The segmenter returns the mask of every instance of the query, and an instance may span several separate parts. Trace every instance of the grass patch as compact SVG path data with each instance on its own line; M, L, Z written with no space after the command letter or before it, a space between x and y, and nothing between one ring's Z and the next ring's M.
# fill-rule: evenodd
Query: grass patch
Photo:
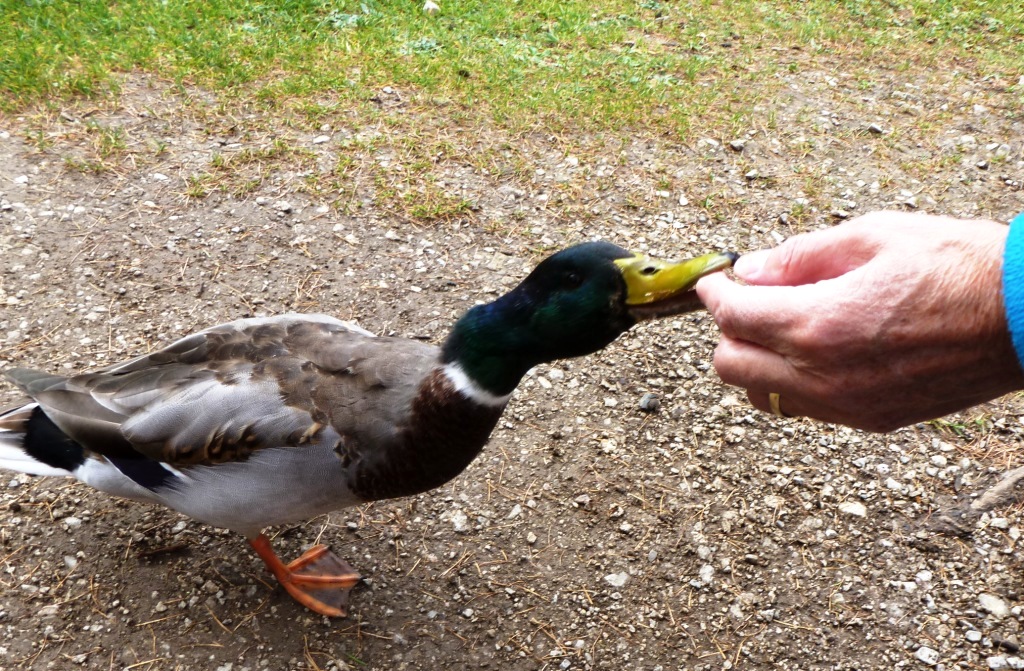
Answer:
M681 134L712 116L732 125L742 125L745 83L769 81L771 73L799 66L784 54L764 47L784 44L856 57L884 58L894 63L940 63L968 59L986 74L1024 71L1024 5L1011 2L929 0L761 1L667 3L654 0L525 0L497 3L481 0L443 3L440 15L426 17L417 2L390 3L377 0L281 0L276 2L235 0L125 0L116 4L91 0L6 0L0 30L0 108L10 112L35 103L117 92L118 73L140 70L235 97L274 105L299 100L315 118L318 99L326 97L348 104L370 103L379 88L387 85L443 98L512 128L533 126L613 128L641 124Z

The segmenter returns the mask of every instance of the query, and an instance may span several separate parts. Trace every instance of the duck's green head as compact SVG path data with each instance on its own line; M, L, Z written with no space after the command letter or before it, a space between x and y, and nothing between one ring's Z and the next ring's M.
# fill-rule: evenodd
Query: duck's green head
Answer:
M693 289L699 277L730 266L737 257L732 253L710 254L680 263L671 263L632 253L608 242L588 242L568 248L545 259L516 288L489 304L473 307L457 322L443 347L444 363L456 363L475 384L497 397L510 393L528 369L540 363L597 352L640 320L689 312L702 306Z

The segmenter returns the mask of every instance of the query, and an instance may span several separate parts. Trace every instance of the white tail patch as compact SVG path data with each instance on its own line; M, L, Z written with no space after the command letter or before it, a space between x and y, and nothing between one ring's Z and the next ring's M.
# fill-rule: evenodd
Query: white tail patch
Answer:
M28 474L46 476L71 476L70 471L53 467L39 461L31 456L22 449L22 442L25 436L23 431L25 422L30 418L34 409L38 407L38 403L31 403L12 409L0 416L0 469L14 471Z
M9 470L28 474L46 476L68 476L72 474L65 470L49 466L31 457L21 449L20 444L21 434L13 434L9 432L1 432L0 437L0 469Z
M481 387L466 373L458 363L452 362L444 366L442 370L457 391L468 398L482 405L497 407L502 407L506 405L512 394L498 396Z

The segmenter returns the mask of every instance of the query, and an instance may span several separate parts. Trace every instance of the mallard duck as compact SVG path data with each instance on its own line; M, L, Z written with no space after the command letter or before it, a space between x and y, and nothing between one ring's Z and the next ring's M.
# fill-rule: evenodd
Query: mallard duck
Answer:
M472 307L455 324L441 347L409 339L381 337L330 316L290 314L233 321L184 337L163 349L89 373L67 377L26 369L10 369L5 375L32 400L0 414L0 467L44 476L72 476L92 487L117 496L162 504L197 520L241 533L288 593L309 609L326 616L344 616L350 589L361 579L354 569L323 546L314 547L287 565L276 556L262 530L368 501L413 495L439 486L458 475L481 451L521 377L535 364L597 352L639 321L700 308L693 287L701 276L732 265L735 254L710 254L677 265L635 254L607 242L588 242L565 249L543 260L517 287L490 303Z

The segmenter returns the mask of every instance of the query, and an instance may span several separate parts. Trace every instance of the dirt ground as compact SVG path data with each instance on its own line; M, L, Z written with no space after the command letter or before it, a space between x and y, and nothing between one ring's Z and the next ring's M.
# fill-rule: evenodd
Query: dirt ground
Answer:
M316 618L284 595L240 538L159 508L112 499L73 482L3 473L0 480L0 669L277 670L532 669L1018 669L1024 608L1022 563L1015 549L1024 521L1018 504L958 515L1019 459L1024 404L1012 397L956 417L879 436L798 419L781 420L753 411L742 392L719 383L710 364L718 331L707 314L697 314L636 328L596 356L539 367L522 383L483 456L455 481L430 494L351 509L272 532L282 557L294 556L316 541L326 542L367 577L346 620ZM0 120L0 365L78 372L149 350L199 328L241 317L292 311L326 312L382 333L439 341L459 312L510 287L546 252L593 236L674 259L715 249L750 250L881 207L1002 219L1024 210L1024 130L1017 83L942 72L875 71L867 78L823 61L790 73L747 132L680 142L646 133L516 134L465 122L456 109L391 88L378 92L376 115L337 114L307 124L140 77L127 78L119 100ZM658 412L642 412L638 403L647 392L658 395ZM0 406L19 400L5 384Z

